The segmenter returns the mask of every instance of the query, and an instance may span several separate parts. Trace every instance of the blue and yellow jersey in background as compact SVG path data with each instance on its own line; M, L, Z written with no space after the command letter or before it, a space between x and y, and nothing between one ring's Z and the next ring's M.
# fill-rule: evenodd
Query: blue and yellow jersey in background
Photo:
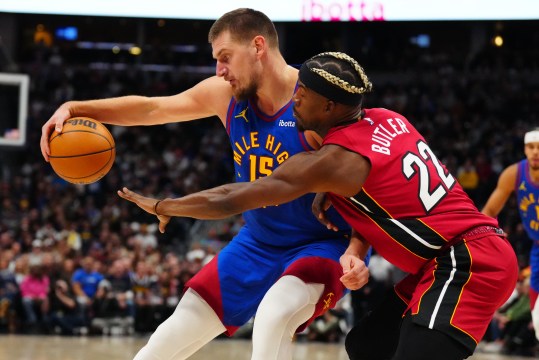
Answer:
M527 160L523 160L518 163L517 180L515 184L515 190L517 197L517 202L521 220L529 238L535 241L539 240L539 184L534 184L529 175L529 165Z
M293 99L275 114L270 116L260 111L254 102L248 100L239 102L232 98L229 106L227 117L226 129L230 139L233 153L236 181L241 182L248 182L271 174L278 166L296 153L313 150L306 140L305 135L296 129L296 120L293 115ZM293 247L328 238L343 239L343 234L349 234L350 228L344 221L332 208L328 215L339 228L341 233L336 233L327 229L316 219L311 210L314 194L309 194L289 203L252 210L244 213L244 220L257 240L274 246Z
M528 236L533 242L530 253L529 262L531 270L530 285L535 292L539 292L539 203L539 185L535 184L530 177L528 160L524 159L518 163L517 177L515 185L515 191L517 198L517 203L521 221L525 229Z

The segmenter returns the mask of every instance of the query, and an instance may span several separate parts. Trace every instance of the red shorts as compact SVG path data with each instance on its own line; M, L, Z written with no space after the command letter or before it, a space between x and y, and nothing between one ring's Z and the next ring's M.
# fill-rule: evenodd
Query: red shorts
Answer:
M337 301L342 298L346 291L346 289L340 281L340 277L343 275L342 266L338 263L330 259L316 258L303 258L293 263L282 275L292 275L297 277L307 283L315 283L324 284L324 291L315 307L315 310L310 319L299 327L295 332L301 332L318 317L330 309L335 307Z
M307 283L318 283L324 285L324 291L315 307L313 315L306 322L299 326L296 332L301 332L318 317L330 309L335 307L337 301L343 297L347 290L339 280L343 273L342 268L339 263L331 259L327 259L319 257L309 257L307 258L301 258L295 261L285 270L281 276L290 275L295 276ZM187 283L185 290L189 287L193 288L212 307L223 323L226 328L226 335L231 336L237 331L240 326L225 322L225 310L220 299L222 288L218 285L216 266L218 257L216 256L211 262L200 271L197 275ZM247 306L243 302L243 306L248 308L253 307L251 317L256 309L253 305L258 305L260 301L255 304ZM264 288L264 293L266 292L271 283ZM238 290L232 289L233 292L239 292ZM231 291L225 288L224 291ZM238 306L242 306L241 302Z
M495 312L508 298L513 291L518 277L518 266L514 251L506 239L494 234L485 234L472 240L468 239L449 247L444 253L426 263L419 273L408 276L396 285L397 294L409 305L407 311L411 310L414 323L441 331L455 339L473 352L477 344L483 336Z
M530 310L533 310L535 307L539 294L539 293L534 290L534 289L530 287L529 290L530 308Z

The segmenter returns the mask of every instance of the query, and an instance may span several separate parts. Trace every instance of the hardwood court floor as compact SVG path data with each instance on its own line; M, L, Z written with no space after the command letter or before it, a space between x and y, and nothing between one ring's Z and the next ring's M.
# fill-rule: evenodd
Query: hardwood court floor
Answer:
M147 338L135 337L70 337L48 336L26 336L4 335L0 337L0 360L131 360L139 349L146 343ZM191 357L190 360L250 360L251 342L246 340L217 339L204 347ZM343 345L338 344L311 343L295 343L294 360L348 360ZM475 360L529 360L529 358L478 353L468 359Z

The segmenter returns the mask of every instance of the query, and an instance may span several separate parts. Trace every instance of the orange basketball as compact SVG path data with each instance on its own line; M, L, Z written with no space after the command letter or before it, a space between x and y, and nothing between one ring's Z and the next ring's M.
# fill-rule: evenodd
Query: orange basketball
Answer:
M76 117L67 120L64 124L63 129L61 133L54 131L49 138L50 154L49 159L52 167L56 174L70 183L79 184L89 184L97 181L107 174L114 162L115 158L115 142L109 130L101 123L93 119L85 117Z

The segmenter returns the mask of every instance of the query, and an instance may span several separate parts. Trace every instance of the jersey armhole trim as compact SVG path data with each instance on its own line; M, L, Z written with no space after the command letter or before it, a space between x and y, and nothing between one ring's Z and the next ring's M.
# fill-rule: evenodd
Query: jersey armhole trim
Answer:
M232 115L234 108L236 104L236 101L234 97L232 97L230 101L229 106L227 111L226 122L226 131L229 136L230 136L231 127Z

